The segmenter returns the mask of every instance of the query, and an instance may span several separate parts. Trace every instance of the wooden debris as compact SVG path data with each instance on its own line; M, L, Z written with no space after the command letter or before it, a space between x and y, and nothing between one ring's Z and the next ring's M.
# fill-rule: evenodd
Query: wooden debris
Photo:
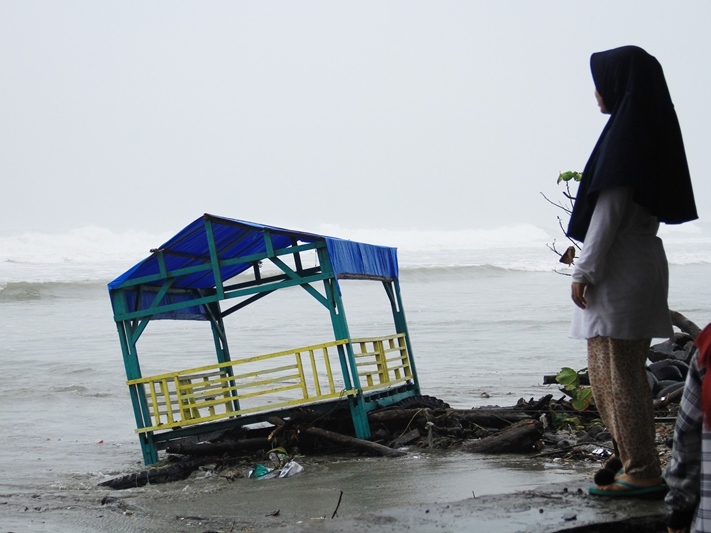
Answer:
M262 438L254 438L231 441L208 443L179 443L168 445L166 449L167 453L181 455L204 456L213 456L225 454L230 454L251 453L258 450L267 450L271 448L271 444L268 438L264 437Z
M313 436L320 437L335 443L346 446L351 446L355 448L381 456L396 457L407 455L407 452L395 449L373 442L344 435L315 427L301 428L300 431Z
M406 455L406 452L398 450L373 442L342 434L316 427L303 426L299 425L298 431L315 437L319 437L329 441L340 445L353 447L376 455L394 457ZM276 426L283 427L288 426L287 422L277 417L271 417L267 420Z
M417 439L421 437L420 429L414 429L400 436L391 442L390 445L391 448L399 448L408 444Z
M538 420L528 419L517 423L493 435L466 444L461 450L473 453L528 453L533 451L534 446L541 438L543 434L542 424Z
M172 463L160 468L151 468L105 482L100 486L122 489L185 479L198 467L211 463L217 479L229 481L248 476L249 470L262 463L278 468L296 453L304 455L353 452L390 457L399 457L408 453L397 448L409 445L418 448L463 450L472 453L517 453L531 455L535 451L586 460L598 460L597 450L604 449L609 438L599 425L599 414L591 408L583 412L575 411L564 397L554 401L551 394L536 400L520 400L513 408L490 407L466 409L412 407L404 409L393 406L368 413L369 421L373 435L372 440L355 438L348 410L334 411L327 414L303 410L285 419L274 417L267 419L274 427L242 428L238 431L226 432L206 443L185 442L169 444L167 451L172 454ZM673 421L675 405L666 402L656 405L658 415L665 415ZM280 449L277 460L268 452Z
M701 330L696 324L677 311L670 310L670 314L672 322L672 324L678 328L683 332L688 334L694 339L697 337Z
M502 428L507 427L513 423L531 418L531 415L523 411L510 408L481 408L479 409L396 409L370 413L368 417L371 422L390 424L399 422L404 423L425 423L429 420L436 418L447 417L453 420L459 420L485 427L494 428Z
M186 479L197 468L214 460L212 457L199 457L201 458L186 459L172 463L166 466L149 468L140 472L119 477L100 483L99 486L107 487L118 490L139 487L149 484L157 484L164 483Z

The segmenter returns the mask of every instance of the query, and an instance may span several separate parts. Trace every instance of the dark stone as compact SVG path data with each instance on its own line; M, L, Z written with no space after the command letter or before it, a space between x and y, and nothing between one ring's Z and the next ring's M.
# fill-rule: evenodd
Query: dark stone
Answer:
M688 365L690 364L694 354L697 352L696 347L692 339L685 346L683 351L687 354L685 359L682 360Z
M659 393L661 391L668 387L676 385L680 383L683 385L683 382L681 382L673 380L663 380L658 382L657 390L655 391L655 395Z
M657 390L658 388L658 380L655 375L651 372L647 370L647 378L650 388L650 390L654 393L656 388Z
M670 394L675 391L680 389L684 387L685 383L683 382L678 382L663 388L656 394L656 398L660 399Z
M648 370L656 377L658 381L668 380L677 381L683 381L684 377L681 371L674 363L682 361L676 361L669 359L665 359L660 361L653 363L648 366Z
M649 357L650 361L655 362L667 359L673 359L683 361L688 363L693 349L693 340L691 336L685 333L675 333L673 337L661 343L655 345L650 348Z
M596 436L596 441L599 442L611 441L612 439L611 433L607 431L600 431Z
M689 364L686 362L678 360L671 360L671 364L675 366L680 372L682 376L683 380L685 380L688 374L689 368Z
M599 425L594 425L596 426L592 426L588 431L588 434L592 436L596 436L600 433L604 431L605 429L603 426Z

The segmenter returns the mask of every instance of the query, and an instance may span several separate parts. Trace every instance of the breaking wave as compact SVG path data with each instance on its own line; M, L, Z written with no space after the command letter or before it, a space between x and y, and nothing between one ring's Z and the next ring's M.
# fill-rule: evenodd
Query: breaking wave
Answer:
M569 245L557 229L549 232L530 223L489 229L469 229L445 231L425 230L354 229L331 225L315 228L314 232L362 242L397 247L401 270L406 272L423 274L441 269L454 273L467 269L468 274L489 272L493 270L528 271L549 271L562 269L556 257L546 246L557 241L557 248L562 249ZM59 234L30 232L0 236L0 291L6 292L12 283L81 283L108 282L127 270L169 239L171 235L135 231L119 232L97 227L86 227ZM664 239L670 263L681 265L711 263L711 239L698 223L662 227L660 234ZM24 293L30 299L36 288L15 286L15 294Z

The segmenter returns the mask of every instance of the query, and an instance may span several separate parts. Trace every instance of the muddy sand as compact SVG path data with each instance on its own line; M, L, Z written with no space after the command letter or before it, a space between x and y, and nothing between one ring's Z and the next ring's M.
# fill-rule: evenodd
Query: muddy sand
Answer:
M611 502L588 497L587 487L596 467L596 463L515 456L482 456L456 452L413 453L401 458L306 457L300 460L305 471L293 477L281 479L228 479L201 469L185 481L116 491L97 486L110 476L79 474L45 488L0 494L0 532L153 532L157 533L263 531L503 531L598 531L588 528L607 523L605 531L627 531L623 529L610 529L610 524L632 519L636 531L656 531L666 511L663 502L631 500Z

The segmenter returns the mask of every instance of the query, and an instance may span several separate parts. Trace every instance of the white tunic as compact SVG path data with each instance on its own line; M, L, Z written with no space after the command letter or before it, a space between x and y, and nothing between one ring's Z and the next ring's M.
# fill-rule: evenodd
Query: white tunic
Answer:
M659 225L658 220L645 208L635 203L632 198L632 188L614 188L600 191L580 257L576 262L572 281L590 283L586 293L587 306L585 310L575 307L571 328L571 336L575 338L588 338L603 336L620 339L635 340L671 337L673 332L667 301L668 293L668 265L662 242L656 235Z

